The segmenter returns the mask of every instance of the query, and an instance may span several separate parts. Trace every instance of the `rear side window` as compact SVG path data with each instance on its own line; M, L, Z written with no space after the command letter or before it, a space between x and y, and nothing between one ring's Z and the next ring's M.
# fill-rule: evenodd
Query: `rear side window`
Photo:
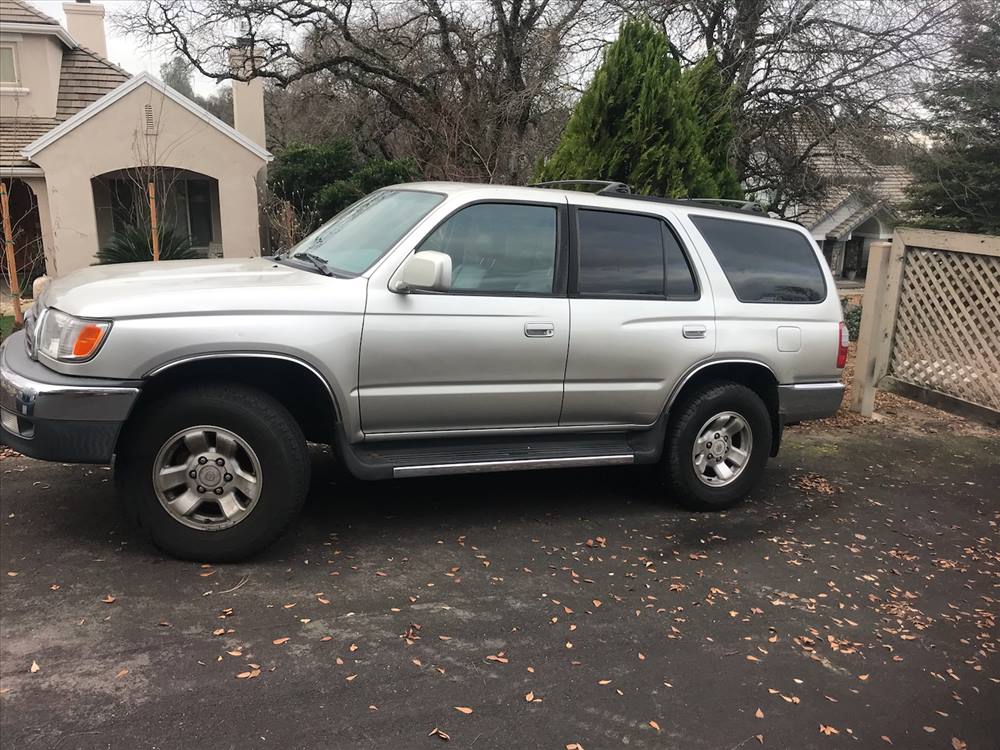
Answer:
M814 303L826 298L826 286L823 274L812 245L802 234L793 230L769 225L703 216L690 216L693 222L712 250L739 300L745 303Z
M642 296L686 299L697 298L697 289L687 260L678 242L664 222L654 217L598 210L578 210L577 215L579 258L579 292L584 295L605 296Z

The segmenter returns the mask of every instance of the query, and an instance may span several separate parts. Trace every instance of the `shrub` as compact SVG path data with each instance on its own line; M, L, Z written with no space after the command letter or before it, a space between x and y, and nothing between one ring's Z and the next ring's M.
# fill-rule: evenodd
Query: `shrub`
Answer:
M859 337L862 314L862 306L850 303L846 298L841 301L844 320L847 327L851 341L856 341Z
M106 246L97 251L97 265L120 263L151 261L153 257L149 227L132 225L113 235ZM168 226L160 226L158 230L160 260L173 260L194 259L199 257L191 247L189 238Z

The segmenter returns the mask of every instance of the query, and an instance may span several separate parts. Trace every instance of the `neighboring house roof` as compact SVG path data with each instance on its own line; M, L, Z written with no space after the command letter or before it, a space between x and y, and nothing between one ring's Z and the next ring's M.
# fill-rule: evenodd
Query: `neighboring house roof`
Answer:
M0 122L0 167L34 167L31 162L21 154L22 149L59 124L58 120L45 118L24 118L16 120L3 118Z
M129 79L130 74L89 49L80 47L63 53L57 102L56 120L65 120L110 92Z
M0 17L4 22L31 23L60 26L58 21L20 0L0 0Z
M21 153L26 159L31 159L39 152L80 125L101 112L132 91L144 84L149 85L174 102L264 160L269 161L273 158L268 151L211 114L146 71L133 77L78 112L22 149Z
M37 10L21 0L0 0L0 22L5 30L17 29L56 33L64 44L57 95L56 114L55 118L19 117L0 117L0 167L29 168L35 166L20 153L27 146L58 125L129 79L128 73L96 53L79 45L67 34L58 21Z
M55 36L69 48L75 48L78 44L56 20L34 8L21 0L0 0L0 22L3 26L3 31L14 33L42 34Z

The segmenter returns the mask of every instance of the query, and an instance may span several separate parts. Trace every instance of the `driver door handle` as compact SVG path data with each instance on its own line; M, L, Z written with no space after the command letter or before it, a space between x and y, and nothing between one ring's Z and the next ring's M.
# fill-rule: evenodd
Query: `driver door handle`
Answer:
M526 337L553 337L555 328L553 322L529 322L524 324L524 333Z

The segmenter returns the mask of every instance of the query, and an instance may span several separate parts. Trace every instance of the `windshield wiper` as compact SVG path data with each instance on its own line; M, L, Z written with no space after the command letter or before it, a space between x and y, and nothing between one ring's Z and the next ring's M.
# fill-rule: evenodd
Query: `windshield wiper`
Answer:
M305 252L298 252L287 257L295 259L304 259L308 261L321 273L326 276L335 276L334 272L330 270L326 263L321 257L311 253Z

